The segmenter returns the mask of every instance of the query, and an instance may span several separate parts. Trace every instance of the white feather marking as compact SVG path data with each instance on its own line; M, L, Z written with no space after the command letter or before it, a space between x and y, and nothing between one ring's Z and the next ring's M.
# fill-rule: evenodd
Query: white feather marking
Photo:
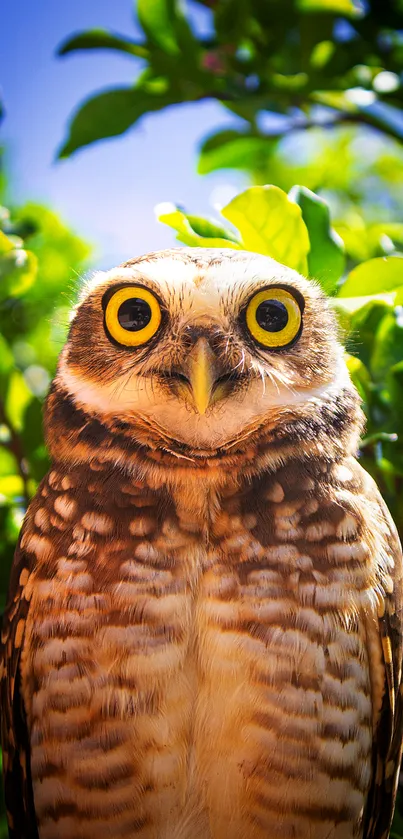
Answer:
M217 402L202 416L175 396L168 396L157 387L151 387L151 378L133 375L128 386L127 377L121 377L108 384L88 380L72 371L67 363L66 353L62 353L56 381L74 397L77 404L98 415L110 417L134 414L153 421L172 438L194 446L213 448L221 445L236 437L250 425L260 421L263 423L273 409L286 409L297 405L320 404L339 394L342 389L350 384L349 374L341 355L334 375L330 381L318 388L291 390L287 386L267 380L264 393L258 378L252 379L248 391L248 398L240 401L237 393Z

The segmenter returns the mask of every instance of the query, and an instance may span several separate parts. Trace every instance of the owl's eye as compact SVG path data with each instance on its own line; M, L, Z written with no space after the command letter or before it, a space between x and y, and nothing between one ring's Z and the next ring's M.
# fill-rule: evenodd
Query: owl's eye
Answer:
M149 291L139 286L132 286L117 290L108 301L105 312L105 321L106 327L111 337L120 344L127 346L138 346L142 345L152 338L159 328L161 321L161 309L157 298Z
M282 288L272 287L259 292L252 297L247 306L245 315L247 327L251 335L258 343L267 348L283 348L291 344L299 335L301 330L302 318L301 308L293 294Z

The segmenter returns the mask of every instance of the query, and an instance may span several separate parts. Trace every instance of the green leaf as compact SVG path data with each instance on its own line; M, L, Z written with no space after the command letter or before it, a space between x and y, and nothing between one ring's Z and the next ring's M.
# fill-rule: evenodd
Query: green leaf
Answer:
M150 42L161 48L165 52L172 55L179 55L180 49L177 40L177 35L175 25L175 21L179 15L179 5L176 0L137 0L137 13L139 21Z
M399 361L398 363L393 365L385 378L385 382L391 402L392 402L396 419L396 427L399 432L399 437L403 442L403 422L402 411L403 389L403 362ZM403 455L403 448L400 454Z
M17 432L21 432L24 425L24 415L29 403L33 398L32 394L25 383L23 376L18 370L14 370L11 375L5 403L5 410L7 421Z
M252 159L254 167L263 166L274 150L277 144L276 139L258 137L241 133L234 130L225 130L212 135L204 141L201 147L198 165L198 173L205 174L220 169L250 169Z
M146 59L149 55L149 51L144 46L117 34L101 29L94 29L81 32L74 35L63 42L58 48L57 53L60 57L72 52L80 50L103 49L110 49L130 54L134 56Z
M402 388L403 386L403 361L399 361L399 362L391 367L391 373L396 379L399 383Z
M316 43L312 50L310 57L310 62L311 66L319 70L327 64L334 54L336 46L331 40L325 40L318 43Z
M28 484L28 488L30 495L34 495L36 489L33 482L40 482L48 470L50 465L50 461L46 446L42 444L43 445L37 447L29 456L29 469L30 479Z
M383 320L391 314L393 314L393 307L384 301L376 297L368 298L366 304L351 312L349 320L349 330L348 343L349 349L356 357L357 355L369 369L371 365L371 358L373 353L375 337ZM333 303L338 304L344 301L338 298L333 298Z
M30 248L37 256L39 265L38 280L31 288L29 292L29 300L34 300L41 315L43 329L48 322L47 315L52 316L55 311L55 307L66 306L77 283L74 277L80 277L89 265L87 261L91 250L89 246L71 232L56 214L48 209L36 204L28 203L17 213L16 217L19 223L36 227L38 231L30 240Z
M222 210L222 215L238 229L241 237L241 245L244 249L267 255L288 266L304 274L308 271L307 257L310 246L308 232L299 206L289 199L285 192L274 185L252 187L239 194Z
M0 475L1 477L13 475L18 472L18 464L15 456L9 449L4 446L0 444Z
M370 260L359 265L349 274L345 282L340 288L338 294L339 298L363 296L378 294L394 291L398 288L403 285L403 258L392 256L390 257L381 257Z
M394 306L396 297L396 292L390 293L352 297L348 297L344 298L339 296L332 299L332 305L337 309L352 315L356 313L367 305L378 301L392 307Z
M12 500L23 496L24 488L22 477L16 473L5 477L0 477L0 504L7 500Z
M185 215L193 231L199 236L206 238L219 238L227 240L233 244L239 245L239 241L232 232L217 223L205 218L189 214Z
M9 252L15 248L15 244L13 243L9 237L0 230L0 257Z
M350 17L358 17L362 16L362 10L359 4L354 2L354 0L297 0L297 8L303 12L327 12Z
M354 216L352 220L348 220L348 223L339 223L334 225L344 242L347 254L351 257L354 262L360 263L376 257L385 256L391 256L390 251L385 253L385 240L389 248L403 245L403 224L396 222L382 222L371 224L365 223L359 214ZM396 175L400 182L400 174L398 169Z
M127 87L105 91L87 100L75 114L69 128L69 135L66 141L58 153L59 158L66 158L78 149L101 139L122 134L135 124L140 117L149 112L161 109L172 103L172 98L167 95L159 96L135 87Z
M28 457L36 449L43 444L43 433L42 429L43 421L42 405L38 398L34 398L27 403L23 418L23 426L20 434L23 445L24 451Z
M239 249L240 245L229 231L217 224L206 219L195 216L188 215L173 205L157 205L156 212L158 220L176 230L178 234L177 239L187 245L199 247L210 247Z
M17 297L25 293L35 281L38 265L36 256L32 253L23 249L10 250L0 257L0 302L5 300L10 297Z
M10 348L5 338L0 334L0 398L4 399L8 386L10 374L14 367L14 359Z
M289 194L290 199L300 206L302 212L302 216L308 231L310 242L310 249L308 257L308 268L310 277L318 280L326 293L332 295L335 291L337 282L343 274L345 262L343 239L331 228L329 207L323 199L305 187L301 186L294 186Z
M371 385L371 377L366 367L360 359L346 353L345 357L347 366L352 380L360 395L363 401L367 401L368 395Z
M394 464L388 459L384 457L380 457L377 461L378 468L381 470L383 479L387 488L390 493L395 494L396 490L396 484L395 477L399 474Z
M360 106L351 97L351 93L345 91L331 90L314 90L311 95L312 100L328 107L352 114L360 113Z
M380 381L389 373L390 369L399 363L403 357L403 327L399 325L395 315L391 313L386 315L382 320L376 334L370 364L371 371L375 380Z
M372 236L380 238L385 235L395 242L402 244L403 242L403 224L398 222L381 222L373 225L369 225L368 228Z
M286 91L299 91L307 85L309 81L309 77L305 72L300 72L295 74L289 74L273 73L270 80L272 85L276 88Z

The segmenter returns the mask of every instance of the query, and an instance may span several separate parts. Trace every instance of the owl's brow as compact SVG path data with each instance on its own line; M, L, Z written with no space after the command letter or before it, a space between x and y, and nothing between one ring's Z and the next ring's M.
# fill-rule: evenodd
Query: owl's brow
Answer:
M185 301L190 310L193 306L193 302L190 288L184 282L178 287L170 285L168 281L165 283L157 283L150 277L141 275L140 278L133 278L133 280L140 283L155 293L171 313L176 309L183 309ZM129 286L133 281L127 281Z
M118 274L112 278L111 277L102 290L103 295L115 286L121 286L121 287L137 285L141 286L155 293L157 297L162 298L166 297L165 290L161 289L160 285L149 277L140 273L138 275L134 273L131 277L125 276L119 276Z
M219 303L227 314L231 311L239 308L257 291L263 287L275 286L282 283L282 279L275 276L269 278L257 274L238 282L230 288L226 289L220 293Z

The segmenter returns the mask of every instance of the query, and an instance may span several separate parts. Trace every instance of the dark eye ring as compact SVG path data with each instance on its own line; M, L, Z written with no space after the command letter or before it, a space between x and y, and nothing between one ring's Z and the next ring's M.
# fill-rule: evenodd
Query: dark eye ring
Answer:
M302 307L295 296L289 291L281 287L270 287L256 293L248 303L245 314L246 327L255 341L264 347L270 349L282 348L291 344L300 334L302 322Z
M154 294L141 286L126 286L113 293L106 306L105 313L105 322L108 332L113 339L124 346L141 346L153 337L160 325L162 317L160 304Z

